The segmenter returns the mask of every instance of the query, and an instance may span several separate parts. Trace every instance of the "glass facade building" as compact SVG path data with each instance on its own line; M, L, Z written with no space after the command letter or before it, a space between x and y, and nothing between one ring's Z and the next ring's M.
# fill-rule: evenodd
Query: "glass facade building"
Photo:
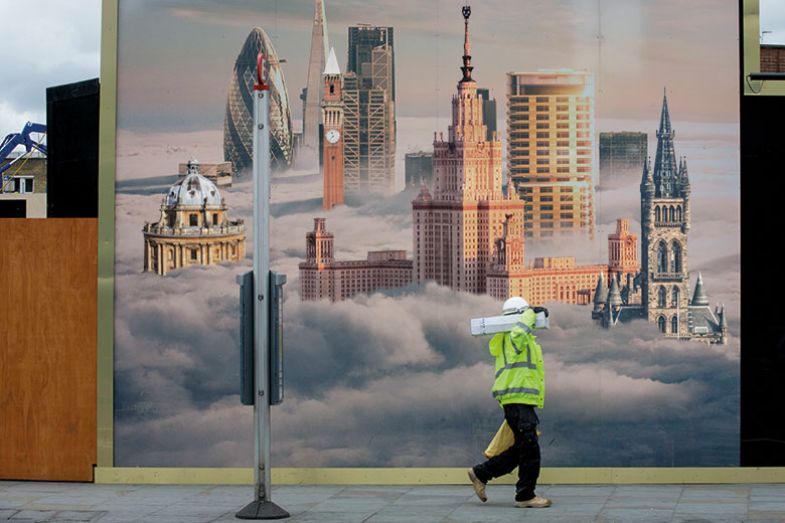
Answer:
M224 125L224 156L226 161L231 161L236 173L251 168L252 162L253 119L253 86L256 81L256 62L258 53L262 52L266 57L267 76L270 87L270 105L269 109L271 133L270 143L272 167L278 170L290 167L292 163L293 147L292 126L288 92L275 48L263 29L256 27L251 31L244 44L236 61L229 86Z

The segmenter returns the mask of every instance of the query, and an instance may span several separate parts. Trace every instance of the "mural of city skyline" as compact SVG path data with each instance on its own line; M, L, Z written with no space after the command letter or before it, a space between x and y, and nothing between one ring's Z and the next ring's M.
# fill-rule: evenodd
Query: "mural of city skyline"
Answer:
M696 49L695 62L714 63L726 41L707 48L701 35L684 35L669 14L673 2L612 4L599 10L608 39L600 50L591 36L567 22L584 11L577 1L539 7L564 21L558 28L570 57L540 41L528 54L487 53L513 37L498 13L517 9L508 2L490 2L461 17L462 2L436 1L433 25L444 28L432 47L441 72L433 87L408 46L425 32L405 2L395 14L382 7L363 24L338 22L353 2L320 0L260 7L239 0L226 5L208 2L120 5L120 27L134 28L142 12L162 11L158 22L200 27L203 38L240 34L222 57L207 58L213 75L228 78L247 33L258 25L285 61L288 104L304 86L315 61L311 35L335 47L340 64L327 65L330 81L323 84L321 154L334 160L321 170L297 161L302 113L292 106L292 169L279 168L272 178L272 269L286 273L285 322L287 361L309 361L287 368L287 401L273 410L273 464L277 466L461 466L476 459L502 417L489 392L493 374L485 340L468 335L469 318L497 314L503 298L520 294L552 310L551 330L541 334L549 392L542 418L544 466L724 466L738 464L739 250L737 121L719 101L736 104L733 68L715 84L715 100L697 100L673 48L660 37L675 34ZM146 221L167 213L160 200L178 181L168 175L190 156L217 163L224 160L224 121L210 123L179 104L184 114L167 122L137 104L144 86L120 84L118 96L116 392L118 465L243 466L252 459L250 410L239 405L238 292L234 278L252 262L238 247L213 247L208 236L230 231L226 217L208 214L205 203L193 226L205 248L188 247L185 264L169 263L165 279L140 270L151 256ZM241 176L220 190L220 210L229 209L248 238L253 237L251 182ZM616 48L634 37L620 26L619 9L639 15L638 52L628 67L643 69L658 89L617 73L613 57L635 50ZM119 72L155 68L159 57L142 58L138 41L120 39ZM404 155L421 151L431 154L431 170L417 170L418 184L404 188ZM327 176L346 183L344 204L322 206ZM207 81L183 94L206 105L215 95ZM737 23L731 6L708 19L720 29ZM223 427L228 419L248 428L247 436ZM291 42L307 27L308 50ZM436 100L418 116L410 109L429 99ZM615 140L602 149L600 132ZM184 430L196 437L187 442L176 436ZM315 13L325 28L314 30ZM645 152L657 151L651 165ZM648 42L657 53L641 51Z

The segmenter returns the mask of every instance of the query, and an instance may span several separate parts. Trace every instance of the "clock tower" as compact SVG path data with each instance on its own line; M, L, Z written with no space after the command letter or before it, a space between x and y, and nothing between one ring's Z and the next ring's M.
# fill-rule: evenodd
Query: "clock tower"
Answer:
M323 124L323 206L325 210L329 210L336 206L344 203L344 160L342 78L334 51L332 48L323 74L324 82L324 91L322 104Z

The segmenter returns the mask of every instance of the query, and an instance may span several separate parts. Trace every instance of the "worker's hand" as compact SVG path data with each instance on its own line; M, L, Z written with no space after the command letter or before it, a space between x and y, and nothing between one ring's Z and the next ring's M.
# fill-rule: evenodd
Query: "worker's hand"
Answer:
M534 307L532 308L535 313L536 314L542 312L544 312L546 317L549 317L549 312L547 308L543 307Z

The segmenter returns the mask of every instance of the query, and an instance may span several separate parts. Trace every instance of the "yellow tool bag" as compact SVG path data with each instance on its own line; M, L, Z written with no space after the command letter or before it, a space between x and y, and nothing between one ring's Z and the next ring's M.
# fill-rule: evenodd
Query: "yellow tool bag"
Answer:
M513 432L505 420L504 420L493 438L484 452L484 455L489 459L500 454L510 448L514 443L514 436Z
M484 452L485 457L489 459L500 454L510 448L514 443L514 435L506 420L503 420L502 424ZM538 438L541 434L541 431L537 430Z

